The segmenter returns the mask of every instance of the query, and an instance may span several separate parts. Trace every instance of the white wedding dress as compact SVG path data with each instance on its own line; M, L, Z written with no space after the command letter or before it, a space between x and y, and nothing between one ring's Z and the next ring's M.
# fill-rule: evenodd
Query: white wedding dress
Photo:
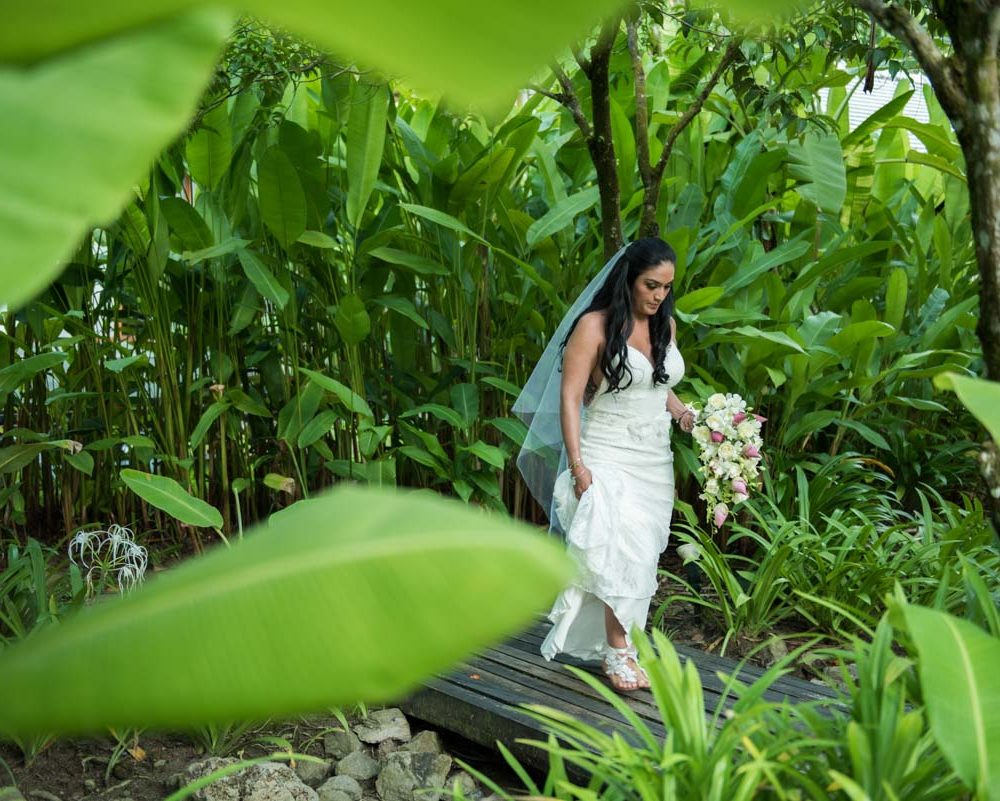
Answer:
M674 502L673 458L670 443L672 418L665 408L668 390L684 375L684 360L672 341L663 360L669 379L667 384L652 385L652 365L641 351L629 345L626 351L632 374L632 384L616 393L607 393L605 378L592 401L584 408L581 423L581 456L594 481L577 501L568 469L557 477L554 489L554 509L566 533L567 548L579 567L575 582L561 591L547 617L554 624L541 646L541 654L549 661L559 652L583 659L601 659L606 649L604 602L610 606L627 634L633 625L644 630L651 600L657 588L657 560L667 545Z

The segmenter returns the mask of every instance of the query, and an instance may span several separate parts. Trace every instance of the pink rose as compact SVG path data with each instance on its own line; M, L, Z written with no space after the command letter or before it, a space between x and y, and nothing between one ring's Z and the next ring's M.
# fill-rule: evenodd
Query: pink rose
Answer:
M758 414L754 414L753 416L758 422L762 424L767 421L767 418L762 416Z
M758 448L753 445L748 445L744 451L744 455L751 458L759 457L760 453Z
M733 424L738 425L742 422L747 418L746 414L742 412L737 412L733 417Z
M714 509L714 522L716 527L721 527L727 519L729 510L725 503L718 503Z
M740 479L734 479L732 482L732 488L736 493L746 495L747 493L747 486L744 480Z
M713 442L718 443L723 442L724 438L723 434L718 431L711 431L711 438Z

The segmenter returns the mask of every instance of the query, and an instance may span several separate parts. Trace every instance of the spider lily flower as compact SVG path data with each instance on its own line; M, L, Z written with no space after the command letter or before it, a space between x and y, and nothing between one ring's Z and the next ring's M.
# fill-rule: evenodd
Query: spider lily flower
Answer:
M148 563L148 554L144 547L134 542L132 530L114 523L108 530L80 531L72 539L68 547L70 561L86 571L85 578L89 596L94 593L94 577L101 578L113 573L120 592L132 589L143 580Z

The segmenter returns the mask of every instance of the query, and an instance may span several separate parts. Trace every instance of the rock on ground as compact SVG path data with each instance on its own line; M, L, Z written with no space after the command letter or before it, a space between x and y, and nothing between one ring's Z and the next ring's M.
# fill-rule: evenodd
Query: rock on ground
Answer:
M400 751L421 752L439 754L443 751L439 735L436 731L430 730L418 732L411 740L400 747Z
M389 755L376 782L376 789L382 801L439 801L452 763L451 757L443 754L418 753L398 751Z
M249 766L235 774L226 776L195 792L192 797L198 801L319 801L316 791L304 784L289 766L272 762L266 762ZM214 757L189 764L186 773L186 782L192 782L225 766L238 763L238 759Z
M379 774L380 764L363 751L356 751L349 754L337 763L336 770L337 775L346 775L360 782L373 778Z
M371 712L367 718L354 727L355 732L362 742L376 744L389 739L404 741L409 741L411 737L410 726L402 711L397 708L390 708Z
M457 781L464 797L468 799L472 799L481 798L482 794L479 789L474 778L464 770L457 770L447 777L446 786L450 792Z
M319 763L310 761L301 760L296 764L295 771L302 782L311 787L316 788L325 781L332 771L333 767L333 763L325 760Z
M362 749L362 743L354 733L349 731L338 730L328 733L324 738L324 751L326 755L338 760L343 759L350 754Z
M350 797L342 791L335 788L331 788L325 783L317 789L319 801L350 801Z
M361 786L358 781L351 777L346 775L338 775L330 778L319 787L318 792L320 797L320 801L343 801L343 799L337 799L323 795L325 791L328 794L335 792L343 794L350 801L361 801L363 792Z

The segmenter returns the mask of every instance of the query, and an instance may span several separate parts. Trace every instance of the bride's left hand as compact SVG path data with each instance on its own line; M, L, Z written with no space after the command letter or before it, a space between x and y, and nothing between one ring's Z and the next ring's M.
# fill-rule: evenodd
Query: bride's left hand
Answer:
M687 411L680 417L678 422L682 431L689 433L693 430L695 423L695 416L693 412Z

